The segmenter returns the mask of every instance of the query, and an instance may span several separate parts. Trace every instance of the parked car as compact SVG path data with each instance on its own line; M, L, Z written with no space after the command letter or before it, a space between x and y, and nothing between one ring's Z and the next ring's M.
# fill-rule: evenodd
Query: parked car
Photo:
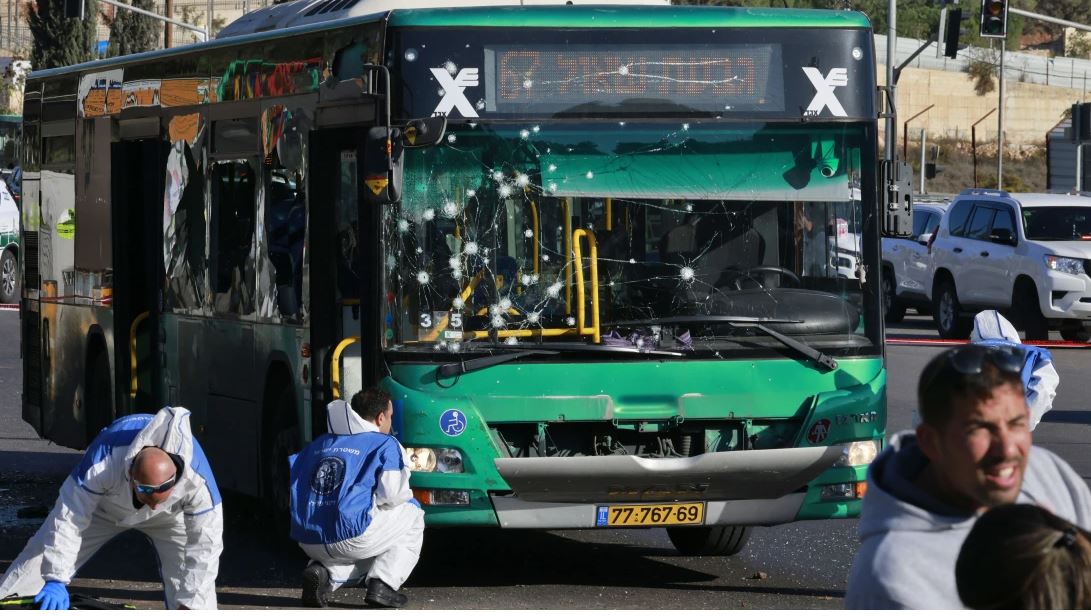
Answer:
M912 235L907 238L882 237L882 261L881 284L883 296L885 318L887 323L899 323L903 318L907 308L914 308L920 314L929 314L931 310L931 290L933 275L932 260L929 243L950 203L946 200L932 201L915 201L913 205L913 222Z
M941 336L948 338L966 338L972 327L972 314L990 308L1008 312L1017 326L1025 331L1025 339L1046 340L1051 329L1058 329L1065 340L1088 341L1091 334L1091 197L1076 195L1019 193L969 188L957 196L941 220L938 233L932 243L934 273L931 289L934 321Z
M0 304L17 304L20 298L19 255L20 221L20 212L15 200L9 192L5 183L0 181Z

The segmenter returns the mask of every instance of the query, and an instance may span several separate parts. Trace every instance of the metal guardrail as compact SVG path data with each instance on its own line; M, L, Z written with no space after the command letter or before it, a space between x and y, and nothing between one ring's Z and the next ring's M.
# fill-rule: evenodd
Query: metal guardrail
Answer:
M1086 91L1091 84L1091 60L1065 57L1050 58L1022 52L1008 51L1005 60L1005 78L1018 81ZM966 72L971 58L976 53L986 59L991 51L987 48L967 48L959 51L956 59L936 56L934 43L911 63L908 67L955 72ZM896 43L896 57L903 58L907 57L923 44L924 40L898 36ZM875 34L876 59L883 60L886 56L887 36Z

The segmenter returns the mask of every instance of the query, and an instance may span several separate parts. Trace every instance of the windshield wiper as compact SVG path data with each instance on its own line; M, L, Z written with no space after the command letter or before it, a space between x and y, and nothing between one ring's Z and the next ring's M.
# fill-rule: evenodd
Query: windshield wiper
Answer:
M829 370L836 370L839 364L835 359L823 353L817 349L801 341L770 328L766 324L778 324L799 323L803 321L796 320L720 315L691 315L683 316L666 317L655 319L626 321L604 324L612 326L671 325L694 325L723 324L756 329L770 336Z
M558 355L557 351L537 349L524 350L496 355L492 355L445 364L438 367L436 373L437 378L447 378L464 374L473 371L512 361L524 357L534 355Z
M503 353L454 362L442 365L436 371L437 378L447 378L490 367L533 355L558 355L565 352L578 353L586 352L614 354L627 354L684 357L684 353L673 351L647 350L636 348L600 346L585 344L569 345L565 344L537 345L532 348L515 348L502 344L485 344L464 348L462 352L472 352L478 350L503 351Z

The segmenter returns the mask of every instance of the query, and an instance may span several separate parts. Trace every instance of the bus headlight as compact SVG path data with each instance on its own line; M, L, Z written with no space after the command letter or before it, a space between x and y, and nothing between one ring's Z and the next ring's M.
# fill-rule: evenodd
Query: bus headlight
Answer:
M407 447L406 451L410 462L410 471L418 472L460 473L464 472L461 452L457 449L451 448L439 448Z
M843 454L834 466L846 467L851 466L858 466L870 464L878 454L881 447L881 441L875 440L868 441L857 441L843 444Z

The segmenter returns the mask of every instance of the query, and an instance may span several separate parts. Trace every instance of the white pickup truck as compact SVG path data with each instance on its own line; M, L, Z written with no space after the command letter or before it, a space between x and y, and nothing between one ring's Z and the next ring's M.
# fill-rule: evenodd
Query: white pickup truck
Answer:
M907 308L915 308L919 314L928 314L931 310L931 291L933 279L933 263L930 251L930 242L948 205L947 200L937 201L915 201L913 207L913 221L912 236L905 238L883 237L881 241L882 249L882 265L881 280L885 319L887 323L899 323L903 318Z

